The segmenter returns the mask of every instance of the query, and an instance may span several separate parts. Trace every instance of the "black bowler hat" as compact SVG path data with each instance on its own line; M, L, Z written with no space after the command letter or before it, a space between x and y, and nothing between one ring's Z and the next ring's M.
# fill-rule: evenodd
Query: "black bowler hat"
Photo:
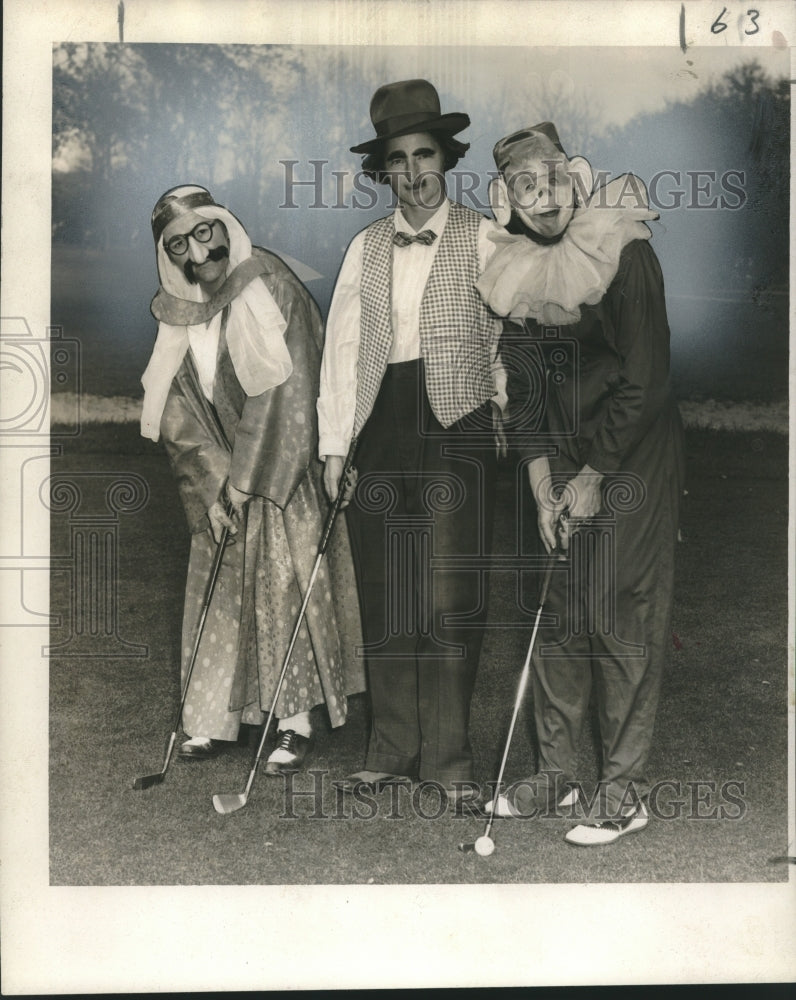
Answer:
M438 130L454 136L470 124L469 116L464 113L450 113L442 116L438 93L430 82L419 79L388 84L379 88L373 96L370 106L370 117L376 132L375 138L350 148L353 153L370 153L387 139L408 134Z

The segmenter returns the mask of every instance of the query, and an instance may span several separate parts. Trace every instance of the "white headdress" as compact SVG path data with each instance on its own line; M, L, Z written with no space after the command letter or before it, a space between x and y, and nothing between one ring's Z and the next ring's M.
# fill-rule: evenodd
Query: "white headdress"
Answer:
M226 328L226 336L230 357L237 377L248 396L258 395L285 381L292 372L292 362L283 338L287 323L263 280L251 280L229 302L230 310ZM189 282L182 269L170 260L163 244L163 231L172 220L190 212L209 220L220 220L227 229L230 247L228 275L252 256L252 244L243 226L231 212L215 203L207 190L192 184L170 190L158 200L151 222L156 242L158 271L162 290L170 296L188 303L203 303L207 298L200 285ZM189 344L189 325L172 325L161 319L152 355L142 378L145 394L141 420L141 435L158 441L161 418L172 380L179 368Z

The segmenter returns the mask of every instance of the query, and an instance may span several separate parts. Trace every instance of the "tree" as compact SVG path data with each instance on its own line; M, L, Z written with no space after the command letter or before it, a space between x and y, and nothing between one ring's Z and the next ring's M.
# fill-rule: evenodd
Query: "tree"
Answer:
M502 93L499 105L501 118L505 121L515 123L508 128L510 132L524 124L529 125L535 122L550 121L555 123L565 149L572 154L592 150L604 130L602 107L593 95L579 90L569 75L562 71L555 71L545 78L536 73L528 73L520 84L514 79L506 79L502 85Z
M148 109L151 81L144 62L134 46L66 43L55 49L53 79L53 154L58 155L70 146L85 153L92 194L86 228L96 244L106 250L111 241L114 227L114 213L111 196L114 173L117 168L143 155L147 137L141 127Z

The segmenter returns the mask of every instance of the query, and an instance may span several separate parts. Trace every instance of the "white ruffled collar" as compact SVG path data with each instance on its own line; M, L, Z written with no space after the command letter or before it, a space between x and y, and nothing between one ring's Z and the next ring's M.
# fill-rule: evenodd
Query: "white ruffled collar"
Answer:
M531 318L544 325L559 326L579 322L581 305L594 305L601 300L616 275L622 249L634 239L650 239L652 234L645 223L658 218L658 214L649 209L645 184L632 174L625 174L594 190L585 205L577 208L561 239L552 245L537 244L527 236L509 234L505 230L490 234L490 239L499 246L476 285L483 299L497 315L517 319Z

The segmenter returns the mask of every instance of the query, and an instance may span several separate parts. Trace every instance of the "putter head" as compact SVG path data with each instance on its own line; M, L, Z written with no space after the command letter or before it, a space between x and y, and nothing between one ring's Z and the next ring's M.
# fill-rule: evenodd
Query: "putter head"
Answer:
M159 773L138 777L134 779L133 786L133 790L143 790L162 782L166 772L159 772Z
M213 804L216 811L220 814L225 815L236 811L244 807L247 801L247 796L244 794L229 793L227 794L215 794L213 797Z
M475 845L473 841L469 843L458 843L458 850L463 853L470 853L475 851Z

